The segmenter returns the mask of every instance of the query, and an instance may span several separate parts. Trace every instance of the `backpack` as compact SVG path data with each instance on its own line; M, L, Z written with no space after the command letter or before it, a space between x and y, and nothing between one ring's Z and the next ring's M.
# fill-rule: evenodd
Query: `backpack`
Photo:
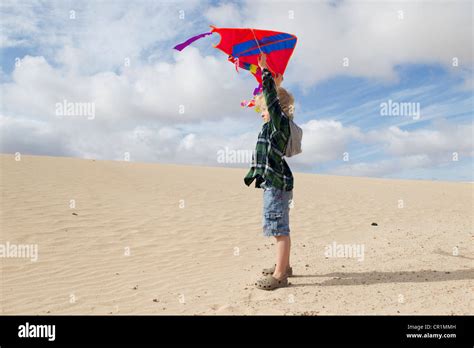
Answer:
M290 131L290 135L285 151L285 157L291 157L298 154L302 152L302 148L301 148L303 132L302 128L300 128L290 117L289 119Z

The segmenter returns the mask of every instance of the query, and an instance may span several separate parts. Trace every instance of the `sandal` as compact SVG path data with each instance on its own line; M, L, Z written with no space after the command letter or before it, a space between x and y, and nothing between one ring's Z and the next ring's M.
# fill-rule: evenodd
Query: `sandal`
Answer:
M264 290L273 290L279 288L288 286L288 280L287 276L280 280L271 276L266 276L257 280L255 283L256 288Z
M262 270L262 275L266 276L269 275L273 275L274 271L275 271L276 265L273 266L269 268L266 268ZM286 274L288 277L292 277L293 275L292 267L288 267Z

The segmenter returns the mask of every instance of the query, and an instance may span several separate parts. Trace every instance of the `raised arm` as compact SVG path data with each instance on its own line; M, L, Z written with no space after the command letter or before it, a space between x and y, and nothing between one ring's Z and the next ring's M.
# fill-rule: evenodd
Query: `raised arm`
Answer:
M280 130L280 125L282 116L282 112L280 104L277 96L276 85L273 78L271 73L268 69L264 69L262 73L262 78L263 92L270 117L277 130Z
M277 75L276 82L273 78L272 73L268 70L267 59L267 55L263 52L258 58L258 64L262 72L262 81L263 93L267 107L268 112L270 115L270 120L278 131L283 131L288 137L289 133L289 127L288 120L283 114L277 92L276 87L280 85L281 81L283 81L283 77L279 74Z

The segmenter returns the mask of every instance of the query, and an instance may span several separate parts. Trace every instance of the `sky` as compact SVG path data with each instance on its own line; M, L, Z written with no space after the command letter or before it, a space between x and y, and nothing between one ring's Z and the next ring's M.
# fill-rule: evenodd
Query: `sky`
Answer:
M237 72L224 53L212 47L220 40L217 34L205 37L180 52L173 50L174 46L197 34L209 31L209 26L256 28L292 33L299 38L281 84L295 96L295 122L303 128L303 154L286 159L293 171L320 174L473 182L473 112L474 108L473 57L473 1L467 1L198 1L112 0L94 1L20 1L2 0L0 7L0 84L0 152L140 162L170 163L248 168L249 162L238 155L253 151L262 123L261 115L239 104L252 95L257 81L245 70ZM224 162L219 155L224 151L229 155Z

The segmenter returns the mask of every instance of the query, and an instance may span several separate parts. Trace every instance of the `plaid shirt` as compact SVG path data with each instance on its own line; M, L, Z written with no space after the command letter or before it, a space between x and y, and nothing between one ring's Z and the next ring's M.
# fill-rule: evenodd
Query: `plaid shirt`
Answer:
M263 69L262 76L263 92L268 110L270 115L270 120L262 125L262 129L258 136L256 148L253 154L251 168L243 180L248 187L255 180L255 188L265 188L271 186L282 190L289 191L293 189L293 175L288 165L283 157L288 140L290 136L290 129L289 120L282 110L277 95L276 86L272 76L269 70Z

